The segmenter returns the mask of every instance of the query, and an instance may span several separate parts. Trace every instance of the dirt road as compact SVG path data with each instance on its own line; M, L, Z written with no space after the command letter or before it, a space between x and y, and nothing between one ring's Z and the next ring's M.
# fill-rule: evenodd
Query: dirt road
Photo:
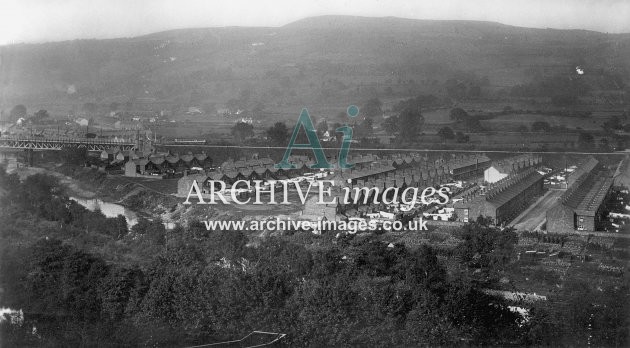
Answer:
M557 201L564 191L565 190L549 190L545 195L540 198L526 210L515 219L510 225L515 227L518 231L533 231L540 227L546 221L546 213Z

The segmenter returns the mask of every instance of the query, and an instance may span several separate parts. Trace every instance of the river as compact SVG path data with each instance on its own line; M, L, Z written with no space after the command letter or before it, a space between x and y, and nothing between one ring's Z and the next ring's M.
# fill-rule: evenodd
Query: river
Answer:
M98 209L107 217L116 217L119 215L123 215L127 220L128 227L130 228L138 223L138 214L122 205L114 203L106 202L100 199L81 198L75 197L69 197L92 212ZM176 226L171 222L164 222L165 229L172 229Z
M74 197L69 198L73 200L80 204L89 210L94 211L98 209L107 217L111 218L119 215L123 215L127 219L127 223L130 228L138 222L138 215L133 211L119 204L106 202L100 199L90 199Z

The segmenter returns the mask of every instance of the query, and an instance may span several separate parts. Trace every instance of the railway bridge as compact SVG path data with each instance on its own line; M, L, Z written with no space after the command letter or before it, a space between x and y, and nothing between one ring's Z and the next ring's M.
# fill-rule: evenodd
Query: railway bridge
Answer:
M64 148L85 148L89 151L102 151L109 148L118 147L123 151L133 149L137 144L131 141L116 141L93 138L83 138L61 137L52 138L38 137L10 137L2 136L0 139L0 149L4 149L41 150L60 150Z

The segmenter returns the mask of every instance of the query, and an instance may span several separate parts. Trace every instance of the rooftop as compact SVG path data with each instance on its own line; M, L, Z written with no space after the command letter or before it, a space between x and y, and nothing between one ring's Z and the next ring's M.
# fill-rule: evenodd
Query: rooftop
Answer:
M597 211L602 204L609 190L612 185L612 178L604 177L600 177L590 188L583 198L579 203L576 209L576 213L580 215L594 216Z

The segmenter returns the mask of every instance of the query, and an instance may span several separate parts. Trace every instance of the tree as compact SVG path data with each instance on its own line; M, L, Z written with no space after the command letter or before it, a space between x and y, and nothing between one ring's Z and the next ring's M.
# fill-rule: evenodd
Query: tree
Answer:
M170 105L170 110L171 116L173 116L177 115L180 111L182 107L181 104L176 102L176 103ZM133 105L134 104L130 101L126 103L126 108L128 111L132 109Z
M600 150L601 150L605 152L612 151L612 146L611 148L610 142L608 138L601 138L599 146Z
M557 94L552 96L551 99L552 104L558 106L570 105L574 105L578 103L580 98L576 95L574 95L566 93L560 93L562 94Z
M14 121L19 119L20 118L25 118L27 113L27 110L25 106L21 104L20 104L13 107L10 113L10 119Z
M460 335L471 339L470 344L474 346L503 346L505 342L515 341L519 335L518 325L520 321L519 314L510 311L505 300L488 295L476 287L474 283L463 280L458 280L451 286L445 299L445 314L459 331Z
M92 114L96 113L97 109L97 105L96 104L91 102L88 102L83 104L83 111L87 113Z
M118 214L114 221L114 230L116 235L112 236L118 239L120 239L124 237L128 233L128 229L127 220L125 216L121 214Z
M471 85L468 91L468 95L466 95L470 98L477 98L481 97L482 93L481 87L478 85Z
M240 107L240 101L237 99L233 99L235 98L228 100L225 105L226 105L226 107L230 112L235 113Z
M400 114L400 134L403 141L411 142L415 141L421 130L422 125L424 124L424 119L420 111L420 107L416 108L408 107Z
M251 89L247 88L243 89L242 89L239 94L239 99L242 104L246 105L249 101L253 93Z
M289 137L289 130L284 122L277 122L267 130L267 136L272 143L277 146L284 146L287 144Z
M237 142L241 142L245 139L253 136L254 134L254 128L251 124L243 122L238 122L232 127L231 132L232 136L234 136L234 137Z
M583 150L592 150L594 146L594 136L587 132L581 132L579 136L577 141L578 147L579 148Z
M464 226L462 233L463 242L456 248L459 254L462 262L471 268L479 268L487 270L500 270L508 263L518 238L513 229L506 229L502 230L498 228L490 226L490 219L479 216L476 222L470 223Z
M336 120L343 122L346 122L348 120L348 116L346 111L340 111L336 116Z
M216 104L212 102L203 102L201 106L202 111L207 115L210 115L215 113L216 111Z
M368 137L373 135L373 122L372 118L365 118L358 126L354 128L354 135L355 133L357 137Z
M458 143L465 143L469 142L469 136L460 131L458 131L455 136Z
M452 78L445 81L445 87L448 95L452 98L457 100L462 99L466 97L467 86L464 82L457 79Z
M418 108L437 105L439 101L435 96L431 95L420 95L416 97L403 100L397 103L392 107L392 111L398 113L402 112L405 108Z
M35 124L36 123L40 122L49 117L48 111L41 109L34 114L32 120Z
M264 115L265 111L265 107L263 103L259 102L257 102L252 109L252 116L258 118L262 117Z
M385 131L388 135L392 135L397 134L400 130L400 120L399 116L391 116L389 117L383 121L382 126Z
M460 108L455 108L450 111L449 116L451 120L456 121L463 121L470 117L469 116L469 115L464 109Z
M343 140L343 133L341 132L336 132L336 131L331 134L331 135L335 137L335 141L338 142L342 142ZM331 129L334 130L346 125L338 122L333 123L333 124Z
M69 147L64 147L60 152L60 157L64 163L76 165L83 165L88 157L88 153L86 147L75 147L77 148Z
M443 140L452 139L456 136L455 135L453 131L450 127L442 127L438 132L438 134Z
M164 245L166 241L166 232L165 227L162 221L159 217L153 220L152 221L142 217L140 217L135 225L131 228L131 232L137 235L141 235L147 238L157 245Z
M521 133L525 133L529 131L527 127L528 126L523 125L519 125L517 128L517 132Z
M620 117L614 116L612 118L603 123L602 128L606 131L618 130L623 128L623 126L619 118Z
M326 120L322 120L322 121L318 123L316 127L317 133L320 138L323 137L324 133L325 133L330 129Z
M549 123L544 121L537 121L532 124L531 129L534 132L549 132L551 129L551 127Z
M375 97L368 100L363 108L363 112L364 116L369 118L381 115L382 113L382 103L379 99Z
M466 118L463 122L463 126L466 130L471 131L483 131L483 127L480 122L477 118L469 117L470 118Z
M124 319L125 310L132 296L133 291L137 284L142 282L144 277L141 270L137 267L129 268L116 268L102 280L101 286L102 308L103 315L111 320L120 321Z
M191 105L199 105L199 104L203 98L203 94L200 90L196 89L193 89L190 93L189 99L188 100L188 104Z

